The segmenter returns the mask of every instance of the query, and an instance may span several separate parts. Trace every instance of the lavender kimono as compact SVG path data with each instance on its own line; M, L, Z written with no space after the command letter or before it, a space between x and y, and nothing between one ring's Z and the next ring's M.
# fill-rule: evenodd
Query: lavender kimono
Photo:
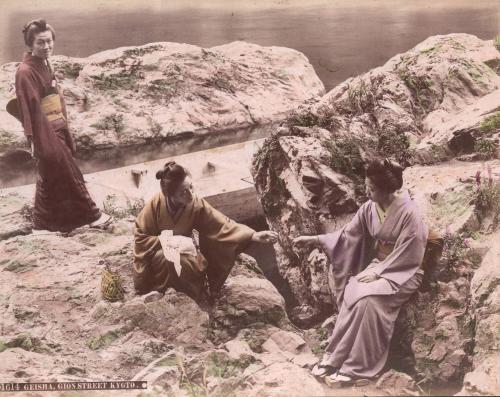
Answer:
M369 201L362 205L349 224L338 231L320 236L320 240L331 260L331 275L334 281L334 292L339 310L337 321L320 365L328 365L339 369L343 373L350 376L367 378L375 376L382 370L385 364L396 318L402 305L420 285L423 273L420 269L427 240L427 229L416 206L406 192L396 198L386 212L385 219L380 219L375 202ZM381 278L369 283L358 282L354 276L368 267Z

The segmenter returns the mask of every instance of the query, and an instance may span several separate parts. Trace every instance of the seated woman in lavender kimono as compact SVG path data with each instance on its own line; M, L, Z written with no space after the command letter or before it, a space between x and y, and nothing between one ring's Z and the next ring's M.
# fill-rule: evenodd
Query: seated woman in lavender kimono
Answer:
M396 191L402 187L402 168L394 162L377 160L368 165L366 173L366 190L369 200L361 206L350 223L333 233L316 236L300 236L293 241L298 246L319 245L326 251L330 259L334 285L334 293L339 311L337 320L322 360L313 368L313 375L328 376L327 383L340 384L362 378L373 378L381 372L385 364L394 327L400 308L419 287L423 276L421 267L427 240L427 229L415 204L409 197L407 191L397 196Z

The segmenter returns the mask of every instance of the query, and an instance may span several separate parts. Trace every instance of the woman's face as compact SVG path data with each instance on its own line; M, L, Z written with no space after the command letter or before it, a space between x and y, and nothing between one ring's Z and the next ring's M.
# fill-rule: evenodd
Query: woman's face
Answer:
M374 202L379 203L385 199L388 196L387 192L377 187L370 178L366 178L365 181L365 191L368 198Z
M170 196L172 200L179 204L186 205L192 201L194 192L193 189L192 178L188 175L175 191Z
M33 56L40 58L45 59L49 58L52 54L54 43L51 30L46 30L35 35L32 46L30 48Z

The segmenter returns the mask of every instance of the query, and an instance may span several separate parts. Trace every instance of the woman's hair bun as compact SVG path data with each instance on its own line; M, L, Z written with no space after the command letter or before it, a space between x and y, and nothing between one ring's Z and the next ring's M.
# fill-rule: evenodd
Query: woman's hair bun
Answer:
M369 162L366 172L366 176L371 179L374 184L380 189L385 191L392 192L399 190L403 184L403 172L404 168L398 163L385 157L384 159L375 159Z
M186 176L190 176L189 171L182 166L178 164L174 161L170 161L165 164L163 168L156 173L156 178L161 180L162 188L166 189L168 193L174 192L177 188L184 180Z
M163 178L164 174L164 170L163 169L156 172L156 179L162 180L161 179Z

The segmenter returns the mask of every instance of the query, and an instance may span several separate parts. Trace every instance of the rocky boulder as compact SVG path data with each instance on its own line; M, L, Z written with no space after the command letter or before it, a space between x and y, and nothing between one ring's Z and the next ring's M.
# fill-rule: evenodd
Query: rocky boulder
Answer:
M475 323L475 341L472 359L472 371L465 375L464 386L460 395L498 395L500 391L500 383L498 377L500 370L499 350L500 338L499 332L500 328L500 274L498 265L500 258L500 249L498 245L500 233L497 232L487 237L489 238L482 245L490 247L481 264L472 277L471 284L472 307Z
M443 237L442 246L437 245L426 262L426 273L423 286L402 311L395 330L389 365L415 377L422 388L438 385L460 389L465 374L473 368L478 332L483 332L476 323L477 309L471 282L491 242L480 248L483 240L499 226L499 176L498 147L500 92L498 69L499 53L491 41L483 41L471 35L455 34L431 37L406 53L395 56L383 66L340 84L315 103L296 109L254 157L253 174L259 196L268 222L280 235L276 249L280 273L288 282L299 304L292 312L292 318L300 325L314 325L335 310L327 270L329 261L321 251L298 250L290 243L297 235L314 235L332 231L345 224L364 200L363 166L374 155L395 159L409 167L404 173L405 186L423 211L428 225ZM481 369L478 361L478 378L488 370ZM488 314L486 324L495 319L495 314Z
M340 84L314 104L297 109L266 143L254 157L253 173L256 186L268 222L280 235L280 243L277 251L280 272L288 282L309 318L313 319L332 305L327 278L319 276L325 273L325 258L319 253L297 252L291 245L291 240L299 234L320 234L342 226L365 198L362 175L365 160L374 155L394 158L404 164L428 163L475 150L454 143L455 134L442 131L437 135L442 142L432 138L434 129L440 123L432 122L438 114L458 123L464 111L489 95L494 99L489 110L482 109L477 131L486 131L484 137L495 150L490 151L488 157L496 156L496 134L500 126L495 110L500 104L498 96L500 84L495 61L500 56L491 41L483 41L473 36L461 34L431 37L406 53L395 56L383 66ZM438 155L430 160L426 153L430 146Z
M277 47L263 47L241 41L206 49L186 44L159 42L136 47L125 47L101 52L85 58L53 57L53 67L60 82L67 104L69 121L76 143L79 157L95 157L100 152L118 151L126 147L157 143L175 138L216 133L230 129L234 130L267 124L280 120L292 107L324 93L324 87L304 55L292 49ZM5 104L11 96L17 62L0 66L0 158L9 159L14 150L26 148L20 123L5 111Z

